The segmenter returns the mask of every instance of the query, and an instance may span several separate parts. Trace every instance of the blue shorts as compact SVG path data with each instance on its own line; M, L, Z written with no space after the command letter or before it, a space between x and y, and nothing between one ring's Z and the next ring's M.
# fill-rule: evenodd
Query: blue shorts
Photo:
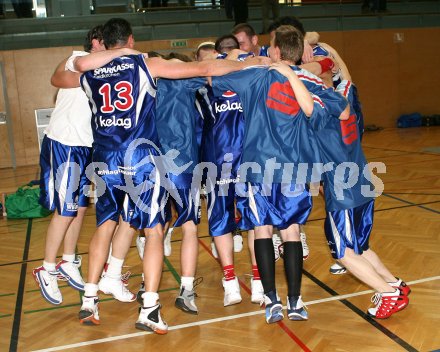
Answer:
M143 149L139 148L134 151L129 161L124 160L127 151L93 150L93 162L95 170L97 199L96 204L96 213L97 227L108 220L119 221L119 215L123 221L129 222L131 226L138 229L151 228L160 223L164 226L166 215L166 206L168 199L168 193L161 186L159 176L152 157L158 155L155 149Z
M237 203L237 208L242 214L242 228L247 229L257 226L272 225L281 230L288 228L291 224L304 224L307 220L312 208L312 199L307 187L305 185L283 184L273 184L265 185L258 183L249 182L245 184L238 184L238 190L239 200Z
M200 222L201 213L200 202L200 191L192 191L190 187L189 189L176 189L177 194L173 195L177 198L178 195L180 199L176 199L173 197L169 197L173 203L177 213L177 218L172 227L178 227L189 221L193 221L197 226Z
M344 210L327 212L327 216L324 225L324 230L333 258L339 259L344 257L346 248L352 249L356 254L360 254L369 249L369 240L373 224L374 212L374 200L373 200L355 208Z
M219 180L212 180L208 178L207 181L208 182L207 187L208 191L207 195L208 221L210 235L216 237L232 232L238 228L245 230L252 229L245 226L245 223L241 221L237 224L235 221L235 210L234 203L236 202L238 210L240 201L236 193L236 185L239 186L231 180L217 179Z
M85 170L91 161L91 148L83 147L68 146L44 136L40 156L40 166L41 170L40 181L40 197L39 201L42 206L52 211L56 210L61 216L76 217L78 207L87 207L89 200L86 187L90 186L90 181L86 176Z

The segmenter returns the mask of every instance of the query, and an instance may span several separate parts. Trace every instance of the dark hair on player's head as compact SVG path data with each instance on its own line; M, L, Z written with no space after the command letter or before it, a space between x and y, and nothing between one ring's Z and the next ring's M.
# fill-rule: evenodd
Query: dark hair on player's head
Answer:
M87 33L87 34L85 38L84 45L84 50L88 52L90 52L92 48L92 40L95 39L99 41L100 43L103 39L103 25L99 25L94 27Z
M218 53L222 53L231 51L233 49L239 49L239 44L237 40L234 35L230 34L228 34L220 37L216 40L215 45L215 49Z
M274 31L281 25L279 21L280 20L276 20L272 22L268 27L267 32L270 33L273 31Z
M279 25L279 26L283 25L287 25L292 26L298 30L304 36L306 32L305 33L304 27L302 23L297 17L293 16L283 16L278 19Z
M246 23L239 23L241 24L237 24L232 30L231 33L234 35L239 34L237 33L243 32L250 38L256 35L256 33L254 29L250 24Z
M281 59L289 61L295 64L299 62L302 56L304 48L304 38L301 32L292 26L284 25L277 28L275 32L274 41L274 46L280 48Z
M131 26L129 22L122 18L113 18L109 20L104 24L103 34L104 44L107 49L112 48L118 46L124 46L128 41L129 37L133 34Z
M155 51L150 51L146 53L148 54L148 58L158 57L162 58L165 57L161 54Z
M171 52L165 57L163 58L167 60L173 59L177 59L184 62L192 62L191 58L184 54L179 53L175 52Z

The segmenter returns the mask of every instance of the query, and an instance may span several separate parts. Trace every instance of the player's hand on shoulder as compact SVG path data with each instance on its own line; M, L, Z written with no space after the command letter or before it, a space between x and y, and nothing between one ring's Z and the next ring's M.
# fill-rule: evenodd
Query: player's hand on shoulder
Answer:
M292 69L288 65L284 63L279 62L277 63L272 63L269 69L278 71L278 72L287 77L288 76L292 73Z
M238 59L239 55L246 54L248 53L244 51L239 49L233 49L227 54L226 59L236 61Z
M308 63L313 61L313 49L312 47L306 39L304 42L304 49L302 57L302 62L304 63Z
M250 56L243 61L247 63L250 65L260 65L269 66L272 62L270 58L268 57L262 56L258 56L254 57Z

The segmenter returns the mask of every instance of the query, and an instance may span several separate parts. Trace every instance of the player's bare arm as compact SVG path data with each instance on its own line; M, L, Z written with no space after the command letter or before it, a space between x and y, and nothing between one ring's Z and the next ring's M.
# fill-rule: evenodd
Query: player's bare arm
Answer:
M68 58L64 59L57 67L54 72L51 78L51 84L58 88L70 88L79 87L79 80L80 74L69 71L65 68Z
M327 87L333 87L332 74L334 70L338 71L338 66L331 58L325 57L315 57L314 61L298 66L308 71L321 78Z
M80 79L81 73L90 70L103 66L117 57L125 55L140 54L138 51L128 48L117 49L95 52L88 55L76 57L73 62L73 66L77 73L69 70L65 70L65 65L68 59L65 60L59 64L51 79L51 84L58 88L73 88L80 87Z
M318 43L331 54L334 59L335 63L339 66L339 68L341 71L342 78L346 80L352 80L348 69L345 63L338 53L334 48L329 45L325 43Z
M74 64L74 68L79 72L84 72L98 68L103 66L118 57L126 55L134 55L141 54L140 52L133 49L127 48L119 48L117 49L113 49L92 53L89 55L79 57L75 59Z
M259 65L264 65L268 63L268 58L255 57L242 62L226 60L207 60L200 62L172 62L159 58L150 58L145 60L149 68L150 72L154 78L159 78L178 79L196 77L219 76L243 69L250 66Z
M305 63L309 63L313 61L313 46L317 44L319 40L319 33L315 32L306 32L304 39L304 49L302 57L302 62Z

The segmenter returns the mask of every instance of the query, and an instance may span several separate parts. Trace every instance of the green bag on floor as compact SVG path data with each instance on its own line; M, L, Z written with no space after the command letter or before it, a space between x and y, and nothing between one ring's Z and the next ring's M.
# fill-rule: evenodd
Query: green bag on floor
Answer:
M37 218L45 217L51 214L51 212L40 205L39 202L40 188L32 183L28 183L30 184L18 188L17 192L6 196L5 205L7 214L7 218L12 219Z

